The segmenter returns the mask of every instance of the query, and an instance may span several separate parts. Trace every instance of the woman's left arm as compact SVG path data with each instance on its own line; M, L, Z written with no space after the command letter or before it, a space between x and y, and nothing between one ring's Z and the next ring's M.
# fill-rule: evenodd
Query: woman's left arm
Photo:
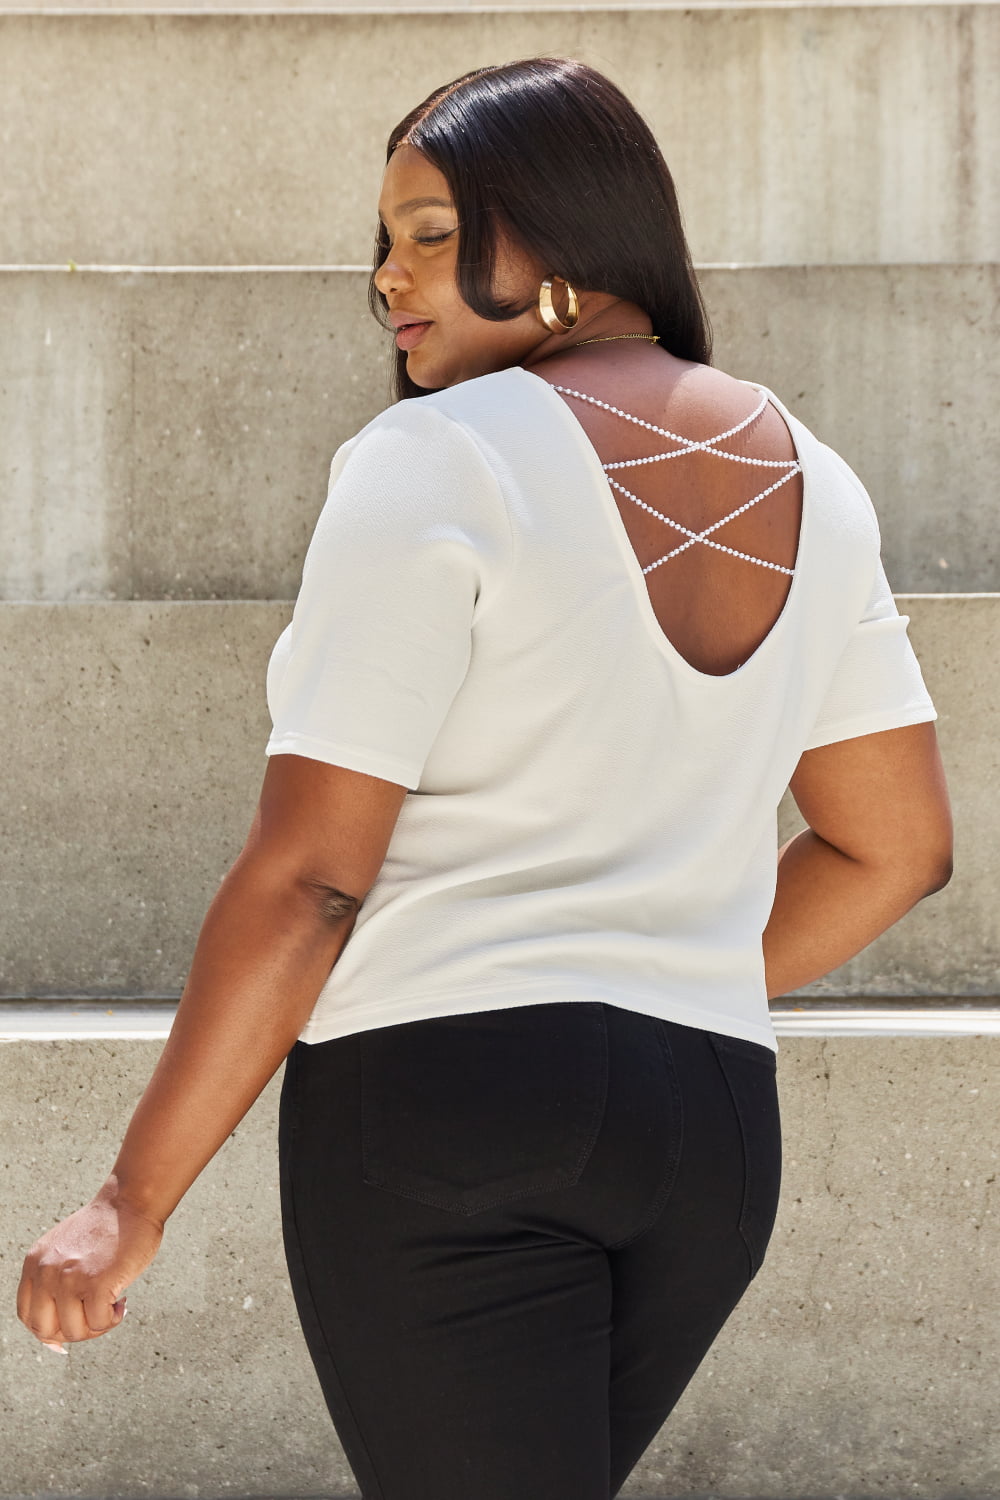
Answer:
M859 953L921 900L946 885L952 869L952 822L947 788L933 723L924 722L838 741L803 753L789 787L808 826L780 850L775 898L763 941L768 998L775 998L819 978Z
M18 1316L41 1341L51 1345L93 1338L117 1325L123 1315L122 1292L155 1256L164 1223L188 1188L249 1109L294 1044L352 930L358 909L379 873L406 791L402 785L298 756L277 754L268 763L258 808L246 845L221 885L206 915L175 1021L156 1068L132 1118L111 1174L92 1202L45 1234L27 1255L18 1294Z

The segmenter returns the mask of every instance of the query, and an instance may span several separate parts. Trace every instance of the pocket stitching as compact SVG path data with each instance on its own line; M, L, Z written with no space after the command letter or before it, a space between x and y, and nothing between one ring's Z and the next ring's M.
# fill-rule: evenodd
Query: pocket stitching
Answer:
M639 1226L622 1239L609 1244L606 1248L610 1251L624 1248L634 1243L657 1221L672 1193L679 1171L683 1147L684 1125L684 1103L672 1049L664 1026L661 1022L657 1027L657 1036L666 1065L669 1090L669 1136L672 1144L662 1178L653 1197L650 1208Z
M600 1079L595 1095L595 1103L582 1147L572 1168L555 1168L549 1175L549 1181L539 1187L513 1189L470 1207L441 1202L438 1193L396 1185L376 1175L376 1169L370 1167L367 1160L370 1141L370 1118L364 1107L365 1071L362 1060L360 1085L362 1125L362 1179L365 1184L393 1194L446 1212L468 1217L518 1199L536 1196L574 1186L578 1182L594 1148L606 1107L609 1073L607 1025L603 1011L599 1007L589 1021L598 1035Z
M738 1231L748 1253L752 1280L762 1267L766 1248L760 1249L756 1238L747 1225L750 1217L751 1185L755 1181L743 1115L731 1080L724 1061L724 1055L728 1052L734 1056L748 1057L741 1048L727 1045L731 1041L745 1041L740 1038L731 1038L710 1033L710 1040L732 1104L739 1131L744 1164L744 1185L738 1224ZM750 1053L752 1060L762 1063L766 1063L766 1058ZM760 1048L761 1044L745 1042L747 1046ZM771 1049L763 1048L764 1053L769 1053Z

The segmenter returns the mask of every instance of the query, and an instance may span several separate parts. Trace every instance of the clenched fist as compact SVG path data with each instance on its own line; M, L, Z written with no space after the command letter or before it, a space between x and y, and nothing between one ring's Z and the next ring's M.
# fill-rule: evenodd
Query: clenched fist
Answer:
M43 1235L27 1253L17 1296L17 1316L42 1343L58 1350L64 1342L77 1342L94 1338L119 1325L125 1315L124 1291L155 1258L162 1236L163 1226L120 1201L113 1186L105 1186L94 1199Z

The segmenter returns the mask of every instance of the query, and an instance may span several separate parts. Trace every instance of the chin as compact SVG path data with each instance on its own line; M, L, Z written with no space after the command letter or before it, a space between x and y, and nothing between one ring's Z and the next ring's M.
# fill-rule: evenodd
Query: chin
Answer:
M458 363L453 363L449 366L446 361L419 358L424 351L420 347L410 352L407 359L407 375L415 384L428 391L442 390L491 372L496 368L503 367L487 362L477 363L474 368L467 365L463 367Z
M441 378L440 370L435 369L433 363L419 358L420 350L415 350L408 353L406 363L406 372L409 379L416 385L429 392L444 388L448 382Z

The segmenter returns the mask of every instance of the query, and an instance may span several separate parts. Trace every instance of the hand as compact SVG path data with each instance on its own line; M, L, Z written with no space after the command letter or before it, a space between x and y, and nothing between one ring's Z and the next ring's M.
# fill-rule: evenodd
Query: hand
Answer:
M26 1255L17 1297L17 1316L43 1344L65 1354L62 1344L95 1338L120 1324L125 1315L124 1289L151 1263L159 1247L164 1227L121 1202L114 1187L106 1187L89 1203L42 1236Z

